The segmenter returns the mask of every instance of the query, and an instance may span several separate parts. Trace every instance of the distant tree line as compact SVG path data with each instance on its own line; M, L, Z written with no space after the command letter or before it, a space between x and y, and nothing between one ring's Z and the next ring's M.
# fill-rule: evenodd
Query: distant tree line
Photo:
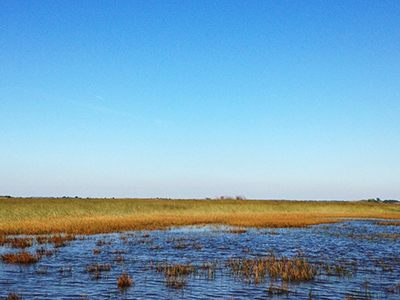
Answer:
M376 198L372 198L365 200L362 201L368 202L383 203L398 203L399 201L394 199L390 199L382 200L378 197L379 198L374 199Z
M239 195L235 197L229 196L219 196L218 198L218 196L213 199L215 200L247 200L247 198L246 197L242 195ZM208 200L212 200L212 199L207 197L207 198L204 199Z

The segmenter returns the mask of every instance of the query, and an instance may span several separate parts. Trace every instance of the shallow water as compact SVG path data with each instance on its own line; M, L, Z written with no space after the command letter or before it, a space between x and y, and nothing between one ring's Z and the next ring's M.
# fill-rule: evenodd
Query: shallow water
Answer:
M0 262L0 298L16 292L24 299L230 299L311 299L344 299L349 296L355 299L400 299L400 228L393 226L376 226L373 221L346 221L338 224L313 226L300 229L249 229L244 233L238 234L230 233L228 227L187 227L165 231L131 232L85 236L77 236L77 240L69 242L65 247L57 248L55 255L48 257L44 256L35 264L25 266ZM280 278L273 279L267 276L259 283L249 282L245 278L234 275L226 264L230 258L252 258L268 256L272 251L278 257L292 258L302 254L309 262L319 266L318 274L312 281L283 283ZM157 264L167 263L191 264L195 266L210 264L213 271L198 269L197 273L184 277L185 283L184 288L173 288L167 285L167 277L156 269ZM135 284L125 289L120 289L117 285L117 278L122 275L123 269L132 279ZM98 272L98 276L86 270L90 265L99 263L103 265L110 264L110 270ZM38 245L34 244L24 250L34 254L38 248L53 249L53 244ZM8 247L0 247L0 254L22 251ZM335 267L340 265L345 266L345 273L335 272ZM270 291L271 281L274 287L285 287L281 291ZM94 254L94 248L100 249L102 253ZM322 266L330 265L330 271Z

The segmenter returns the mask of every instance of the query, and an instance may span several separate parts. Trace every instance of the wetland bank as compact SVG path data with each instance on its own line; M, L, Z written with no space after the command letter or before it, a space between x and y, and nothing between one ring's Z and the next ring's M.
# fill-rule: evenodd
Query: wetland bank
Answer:
M0 273L0 299L139 299L374 299L398 299L400 295L400 236L396 220L400 220L400 205L360 202L318 202L229 200L109 199L52 199L2 198L0 209L0 253L2 259Z

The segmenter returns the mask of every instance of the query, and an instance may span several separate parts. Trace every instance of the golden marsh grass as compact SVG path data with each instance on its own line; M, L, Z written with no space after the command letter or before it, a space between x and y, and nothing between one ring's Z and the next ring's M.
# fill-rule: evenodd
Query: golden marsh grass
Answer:
M305 201L285 201L235 200L231 199L221 200L180 200L158 199L115 199L35 198L0 198L0 235L23 234L52 234L57 233L80 234L90 234L116 232L132 230L150 230L167 228L173 226L216 224L235 226L246 228L252 227L261 228L303 227L309 225L338 222L337 218L357 218L400 219L400 205L364 202L327 202Z

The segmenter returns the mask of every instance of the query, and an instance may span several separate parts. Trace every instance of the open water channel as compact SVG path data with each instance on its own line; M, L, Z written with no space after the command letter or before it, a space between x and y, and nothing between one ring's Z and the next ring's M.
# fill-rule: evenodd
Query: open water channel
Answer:
M23 250L33 254L42 251L41 260L32 264L24 264L0 262L0 300L15 292L21 299L400 299L400 227L376 225L374 220L360 221L345 221L337 224L313 226L299 229L247 229L240 233L228 227L188 227L159 231L114 233L88 236L76 236L76 240L70 241L64 246L55 248L52 243L38 244L34 236L32 245ZM279 261L296 258L307 262L315 271L314 276L305 280L288 280L279 275L273 276L267 272L258 274L254 266L263 259L272 257ZM116 283L124 271L133 281L129 287L122 288ZM0 249L0 255L23 251L4 244ZM186 272L174 276L167 273L175 266L186 266Z

